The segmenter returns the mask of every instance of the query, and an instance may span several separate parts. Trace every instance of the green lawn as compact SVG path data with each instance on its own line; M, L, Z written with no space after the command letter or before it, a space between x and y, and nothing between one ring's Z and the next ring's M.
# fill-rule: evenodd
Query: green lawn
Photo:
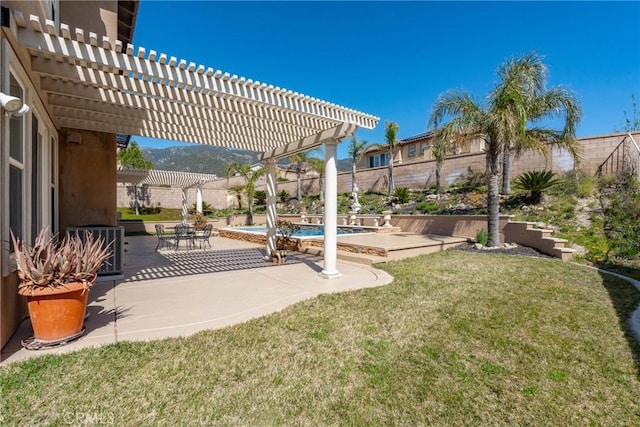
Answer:
M129 426L150 425L502 425L640 426L640 345L626 331L628 315L640 304L640 292L627 282L557 260L449 251L383 265L397 279L389 286L342 294L326 295L295 305L281 312L226 329L202 332L192 337L142 343L123 343L61 356L47 356L2 368L1 425L67 424L70 419Z

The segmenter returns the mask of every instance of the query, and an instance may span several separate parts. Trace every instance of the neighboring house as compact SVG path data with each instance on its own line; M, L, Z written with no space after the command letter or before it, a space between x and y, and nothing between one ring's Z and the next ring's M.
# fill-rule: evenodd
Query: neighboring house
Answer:
M394 165L430 160L434 160L431 149L434 135L434 131L427 131L398 141L398 149L394 158ZM358 170L388 166L389 160L389 154L387 149L379 147L371 147L366 151L357 164ZM452 156L457 155L483 152L484 145L484 141L477 139L478 140L469 141L453 149L451 153Z
M2 106L0 113L0 180L3 199L0 209L0 346L4 346L26 313L26 303L17 293L18 280L10 237L11 231L26 241L32 241L43 226L64 235L69 227L117 226L117 160L118 134L139 136L213 145L262 152L261 160L266 164L269 188L275 195L275 162L280 158L325 145L325 157L334 165L338 141L353 135L359 127L371 129L377 125L379 118L295 92L217 70L131 44L138 10L138 1L110 0L80 2L52 0L26 1L2 0L0 8L0 87ZM336 243L330 239L325 255L324 277L337 277ZM328 220L326 237L335 231L336 195L325 209ZM273 205L271 212L267 249L275 248L275 209ZM329 168L327 192L336 193L336 170Z

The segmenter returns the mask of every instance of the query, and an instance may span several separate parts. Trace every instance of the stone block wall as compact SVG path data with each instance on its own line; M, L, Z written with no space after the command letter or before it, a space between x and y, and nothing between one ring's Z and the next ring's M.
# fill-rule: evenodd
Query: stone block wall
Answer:
M526 171L547 169L562 174L574 168L574 164L568 153L563 150L554 150L547 160L543 155L528 151L518 158L513 158L510 172L511 180ZM583 151L579 168L589 175L594 175L600 165L622 140L626 134L622 133L577 139ZM425 188L435 183L436 162L432 160L423 160L394 165L395 187ZM450 185L470 170L480 172L485 171L485 153L474 153L457 155L449 158L442 164L442 185ZM233 177L228 180L223 178L203 186L203 200L219 210L237 204L235 197L227 192L226 188L244 183L243 178ZM357 182L360 191L378 191L385 192L388 185L388 167L361 169L357 171ZM182 190L176 188L150 187L148 204L153 205L159 204L164 207L179 209L182 205ZM309 176L302 180L302 194L319 194L319 177ZM351 171L339 173L337 179L338 193L350 193L352 186ZM278 182L277 191L286 190L292 197L296 197L296 174L288 173L285 177L290 180L286 182ZM129 206L133 199L127 195L126 185L118 184L118 206ZM196 189L188 189L187 196L189 207L195 202ZM265 190L265 179L261 178L255 187L260 190ZM633 132L634 139L640 143L640 132Z

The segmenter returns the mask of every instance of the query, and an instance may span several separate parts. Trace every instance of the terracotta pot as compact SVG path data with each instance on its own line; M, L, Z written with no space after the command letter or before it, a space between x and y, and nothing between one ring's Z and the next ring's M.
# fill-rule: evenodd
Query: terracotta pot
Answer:
M57 341L78 334L82 329L85 315L89 291L85 289L81 282L74 282L63 285L64 287L38 289L32 295L30 291L20 291L19 293L26 296L29 314L36 339L44 341Z

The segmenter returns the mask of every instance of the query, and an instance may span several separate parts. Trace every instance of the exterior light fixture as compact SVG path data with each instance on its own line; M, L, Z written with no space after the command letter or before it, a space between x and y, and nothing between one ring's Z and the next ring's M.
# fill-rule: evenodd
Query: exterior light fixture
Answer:
M8 116L14 115L21 116L27 113L30 109L28 105L24 104L22 100L16 97L5 94L0 92L0 104L5 111L5 115Z

